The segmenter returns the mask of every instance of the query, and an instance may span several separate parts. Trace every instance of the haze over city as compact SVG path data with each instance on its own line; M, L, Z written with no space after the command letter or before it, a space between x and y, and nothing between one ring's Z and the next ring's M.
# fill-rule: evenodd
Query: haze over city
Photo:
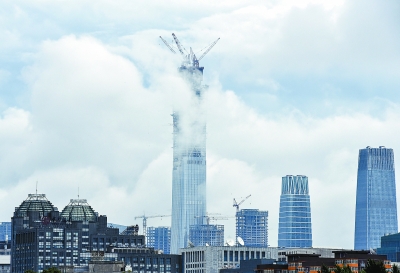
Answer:
M181 61L180 56L171 54L159 38L160 35L170 40L170 32L176 33L184 46L199 52L217 38L222 38L200 63L205 66L203 83L209 86L204 98L207 126L207 211L234 217L233 197L238 200L252 194L240 208L256 208L269 211L269 244L277 247L279 200L282 175L308 175L312 210L313 247L353 248L355 199L358 150L367 146L393 148L398 169L400 150L398 138L400 131L400 37L400 5L398 1L248 1L170 1L125 1L69 2L35 1L16 3L7 1L0 3L0 109L0 196L2 201L0 221L9 221L13 211L37 187L60 210L79 194L99 213L107 215L109 222L127 225L143 223L133 217L141 215L171 214L172 158L172 110L177 108L190 113L191 97L189 90L177 71ZM225 238L234 238L234 218L216 223L225 225ZM155 218L148 221L148 226L170 225L170 218Z

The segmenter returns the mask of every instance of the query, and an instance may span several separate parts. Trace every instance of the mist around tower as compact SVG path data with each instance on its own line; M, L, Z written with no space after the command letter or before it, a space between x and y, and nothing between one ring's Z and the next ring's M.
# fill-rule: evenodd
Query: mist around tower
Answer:
M310 201L313 218L313 246L353 248L357 173L357 155L360 148L385 146L399 152L400 117L399 30L397 1L326 1L318 0L266 2L257 0L241 1L159 1L125 2L119 6L109 1L100 1L93 5L84 2L64 4L46 0L40 2L0 3L2 22L0 26L0 131L0 221L7 221L16 206L38 187L59 209L68 203L79 187L82 195L96 210L108 215L110 223L141 224L134 216L143 215L170 214L172 199L171 171L173 167L173 111L187 113L181 123L192 127L191 115L205 116L207 128L207 211L233 216L232 198L240 200L251 194L243 208L269 210L269 244L278 242L280 181L284 175L299 174L308 176L310 187ZM184 45L192 45L196 54L218 37L222 38L200 63L205 68L203 83L209 86L203 97L204 113L195 113L190 89L179 73L181 57L170 53L158 36L170 37L173 30ZM233 228L224 230L227 238L235 239L234 219L215 222ZM169 219L151 219L148 226L168 226ZM333 228L331 219L348 219Z

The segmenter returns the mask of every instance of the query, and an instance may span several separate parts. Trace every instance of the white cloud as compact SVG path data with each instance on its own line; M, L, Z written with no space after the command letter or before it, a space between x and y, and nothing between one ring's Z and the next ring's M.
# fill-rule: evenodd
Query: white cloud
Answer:
M31 2L1 9L0 39L8 41L0 46L9 53L0 58L2 76L0 98L4 103L0 125L0 176L3 205L0 214L3 222L27 195L35 191L35 182L39 180L39 188L60 210L75 196L79 186L81 194L101 214L107 214L111 222L125 224L142 223L133 216L170 213L172 127L170 114L174 108L190 112L191 98L186 85L178 75L179 56L171 54L157 37L175 31L185 46L195 45L196 52L217 38L222 38L204 59L206 84L210 85L204 101L207 109L208 175L208 211L233 216L232 199L253 195L242 206L270 210L270 245L276 245L281 177L288 174L303 174L309 176L315 246L352 248L353 242L355 191L358 148L385 145L399 151L397 140L400 116L398 92L399 83L397 21L395 4L367 5L360 1L253 1L189 2L179 1L122 2L100 1L95 5L87 1L65 4L60 10L60 2ZM20 69L25 80L29 105L6 105L10 98L15 96L12 83L20 79ZM169 219L153 218L148 225L167 225ZM233 237L233 219L224 222L229 237Z

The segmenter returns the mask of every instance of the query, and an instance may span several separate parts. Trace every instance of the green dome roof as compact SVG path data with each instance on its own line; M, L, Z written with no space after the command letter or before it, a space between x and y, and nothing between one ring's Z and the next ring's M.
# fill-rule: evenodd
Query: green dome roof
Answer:
M68 221L86 221L95 222L97 219L97 214L87 202L86 199L71 199L69 204L64 208L60 215L60 217Z
M27 199L23 201L21 205L15 209L14 216L20 217L24 217L28 216L28 212L35 211L39 211L39 213L40 217L47 216L49 212L53 211L57 211L57 208L54 207L51 202L47 200L45 194L28 194L28 198Z

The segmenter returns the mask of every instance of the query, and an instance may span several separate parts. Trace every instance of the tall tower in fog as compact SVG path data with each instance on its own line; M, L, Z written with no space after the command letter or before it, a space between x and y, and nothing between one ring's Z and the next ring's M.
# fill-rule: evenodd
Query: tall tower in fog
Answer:
M172 34L177 47L177 51L185 58L179 69L182 76L188 84L194 98L194 104L190 104L190 109L185 111L175 110L172 115L173 119L173 161L172 184L172 207L171 230L171 254L177 254L180 248L186 247L190 241L189 234L191 226L200 225L204 225L204 217L206 214L206 124L202 107L202 98L205 88L202 84L202 80L204 67L199 67L199 62L217 42L219 39L212 43L198 59L190 47L190 53L185 51L176 36ZM160 37L170 50L174 53L175 51L165 40Z
M311 211L310 206L310 200L308 182L308 176L300 175L295 176L291 175L288 175L282 178L282 186L280 200L279 220L278 243L278 247L299 248L312 247Z
M372 148L368 146L364 149L359 149L358 167L356 205L354 249L359 250L363 249L365 250L380 248L380 237L388 233L397 233L398 231L396 192L393 149L385 148L383 145L378 148Z

